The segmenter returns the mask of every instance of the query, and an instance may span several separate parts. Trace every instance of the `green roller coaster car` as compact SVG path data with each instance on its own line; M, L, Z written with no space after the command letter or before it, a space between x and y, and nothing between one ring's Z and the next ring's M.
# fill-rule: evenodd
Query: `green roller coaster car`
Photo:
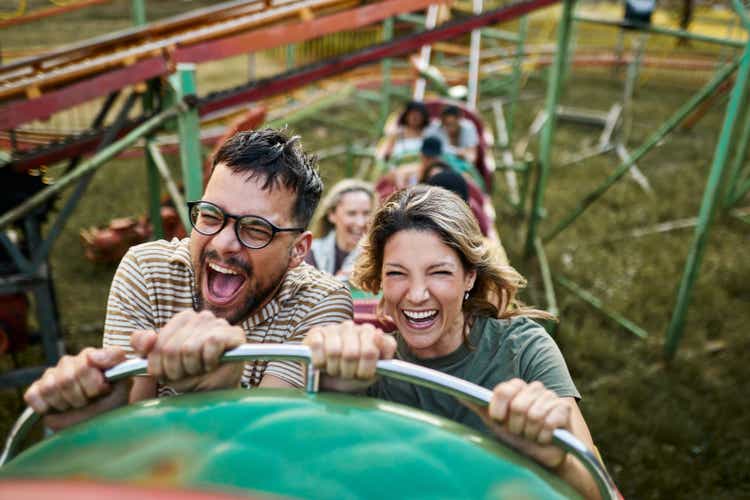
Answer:
M559 478L513 450L460 424L406 406L346 394L264 389L250 391L239 389L186 395L143 402L114 410L52 436L4 464L0 470L0 498L13 491L34 492L34 498L85 498L81 491L97 491L123 498L154 495L159 498L212 498L216 495L339 499L378 498L578 498L577 494ZM233 359L304 359L309 353L304 346L248 346ZM447 383L428 374L419 381L475 402L483 399L483 389L456 379ZM425 369L396 361L379 362L379 373L417 380ZM2 460L7 460L33 419L22 416L8 441ZM132 360L117 367L108 376L112 380L144 370L143 360ZM604 470L602 493L610 498ZM313 389L315 377L311 370L307 389ZM287 350L279 356L280 347Z

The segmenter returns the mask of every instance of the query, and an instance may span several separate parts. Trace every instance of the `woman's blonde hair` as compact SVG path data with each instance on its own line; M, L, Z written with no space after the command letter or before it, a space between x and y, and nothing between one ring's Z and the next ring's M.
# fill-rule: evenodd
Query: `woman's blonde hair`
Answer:
M483 237L477 221L467 204L456 195L440 187L419 185L397 192L390 196L374 215L370 228L362 243L362 251L355 264L351 280L355 286L371 293L377 293L381 290L384 247L388 240L400 230L433 231L443 242L457 253L466 271L476 271L475 283L462 307L467 324L476 316L488 316L496 318L507 318L522 315L544 319L554 319L554 316L544 311L528 307L516 298L517 291L526 285L526 280L512 267L504 263L498 247Z
M365 192L370 198L375 205L376 198L373 185L371 183L355 179L346 179L340 181L334 185L320 203L313 218L311 229L314 238L322 238L335 228L327 217L334 211L341 201L344 194L355 192Z

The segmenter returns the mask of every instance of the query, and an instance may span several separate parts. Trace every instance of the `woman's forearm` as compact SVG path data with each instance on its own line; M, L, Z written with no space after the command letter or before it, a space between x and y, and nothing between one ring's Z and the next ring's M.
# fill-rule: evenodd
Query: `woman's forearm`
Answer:
M555 471L558 475L575 489L585 498L591 500L602 500L599 491L598 487L596 482L590 473L580 461L568 453L564 461Z

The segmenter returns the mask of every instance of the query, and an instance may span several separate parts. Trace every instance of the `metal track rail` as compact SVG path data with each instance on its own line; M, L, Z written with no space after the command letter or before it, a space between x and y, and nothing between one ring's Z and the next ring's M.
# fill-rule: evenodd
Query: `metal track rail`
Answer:
M402 55L418 50L423 45L453 38L477 28L500 22L510 21L530 12L555 4L558 0L527 0L510 4L477 16L448 22L434 29L402 37L347 54L292 70L270 78L256 81L200 98L198 108L202 116L219 110L250 103L266 97L282 94L319 80L341 74L364 65L378 62L384 58ZM57 143L25 152L12 158L4 166L11 166L20 171L46 164L50 164L73 155L90 152L98 137L103 134L104 130L91 130ZM342 23L341 17L351 15L350 11L319 19L327 24L324 28L333 30ZM382 2L357 9L363 18L370 9L382 9L387 2ZM124 131L131 129L144 121L140 118L125 126ZM208 44L211 48L222 49L216 46L224 42L219 40ZM311 34L291 33L287 36L302 38Z
M219 22L209 15L191 17L193 24L186 30L183 23L176 23L182 30L175 33L162 33L153 29L141 29L121 37L114 37L105 43L82 48L78 51L69 51L57 56L11 68L0 67L0 101L26 97L32 98L40 95L42 91L118 68L130 66L139 61L154 57L163 57L169 60L169 53L177 47L196 44L216 38L225 37L265 25L300 16L302 12L319 12L349 3L349 0L304 0L282 1L277 0L267 5L261 1L243 2L242 6L223 13L236 14ZM91 55L102 50L109 49L99 55ZM238 10L245 14L238 16ZM122 44L130 44L123 48ZM96 48L96 52L88 52Z

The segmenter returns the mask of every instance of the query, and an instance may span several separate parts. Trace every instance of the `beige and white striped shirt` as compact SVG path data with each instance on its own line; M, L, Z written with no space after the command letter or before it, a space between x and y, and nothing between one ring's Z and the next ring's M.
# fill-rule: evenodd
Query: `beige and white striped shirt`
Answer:
M104 332L103 345L119 347L131 353L130 334L138 330L157 330L162 327L176 314L185 309L195 309L197 298L187 239L151 242L132 247L123 258L113 280L108 301ZM274 298L262 308L241 323L249 343L265 343L300 342L312 326L338 323L352 318L352 301L348 288L335 278L304 263L287 273ZM243 387L256 387L266 373L299 387L304 384L300 365L293 362L246 362L242 380ZM160 390L160 395L168 393Z

